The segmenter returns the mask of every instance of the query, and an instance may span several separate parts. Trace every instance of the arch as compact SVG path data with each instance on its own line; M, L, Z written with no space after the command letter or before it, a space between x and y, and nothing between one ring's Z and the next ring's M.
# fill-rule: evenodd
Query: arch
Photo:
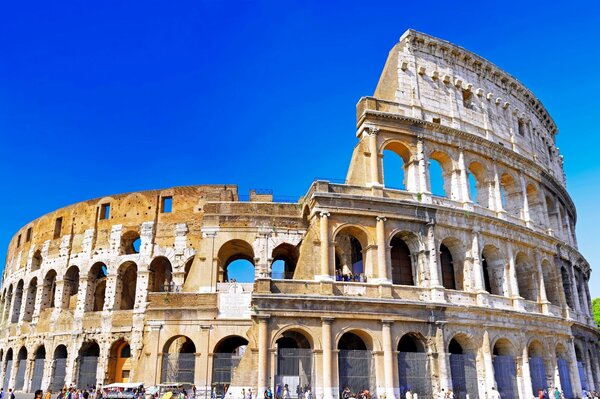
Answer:
M139 232L134 230L130 230L125 233L121 236L120 250L121 254L125 255L134 254L138 254L140 251L141 241Z
M303 332L296 329L289 329L280 334L276 341L277 355L277 363L275 380L276 384L283 386L288 382L295 381L291 388L299 386L300 388L312 385L313 359L313 352L309 339L305 336Z
M14 390L20 391L23 390L25 381L25 373L27 365L27 358L28 352L25 346L23 346L19 350L17 358L17 366L16 364L17 370L15 380Z
M23 295L24 286L24 282L23 280L19 280L16 287L15 292L15 296L13 306L11 321L13 323L17 323L19 319L20 315L21 306Z
M382 161L383 169L383 182L385 187L405 190L413 184L408 180L414 166L412 166L410 161L412 157L411 152L407 145L398 141L390 141L385 143L381 151L383 157Z
M557 367L562 391L565 398L573 398L573 392L572 383L570 375L570 364L568 352L566 346L559 342L555 347L555 351L557 363Z
M63 298L61 302L61 308L66 309L75 310L77 304L79 288L80 276L80 269L76 266L71 266L66 272L64 277L63 294Z
M34 252L31 262L31 270L32 272L40 269L43 262L43 258L40 250L39 249Z
M455 398L466 399L468 394L468 398L478 398L478 383L477 372L476 349L473 344L472 340L469 339L466 334L458 333L450 341L448 345L448 350L450 361L450 371L452 384L452 388Z
M549 227L551 228L555 236L560 233L559 216L558 212L558 208L555 201L551 195L547 194L545 197L546 206L547 214L550 225Z
M500 184L501 198L503 209L509 214L515 217L521 217L522 204L521 191L520 186L515 178L510 173L506 172L500 176Z
M254 252L252 246L245 241L239 239L235 239L225 242L220 248L218 252L219 277L218 281L228 281L235 280L239 282L254 282Z
M13 285L11 284L8 289L6 295L4 296L5 300L4 307L4 312L3 319L4 321L8 321L10 316L11 316L11 308L13 293Z
M82 345L79 351L78 361L77 386L83 388L95 386L97 382L97 368L100 351L100 347L96 341L85 341Z
M439 247L439 259L441 274L441 282L445 289L464 290L463 279L463 270L462 265L464 261L464 248L461 242L457 238L451 237L446 237L441 243Z
M171 291L172 281L172 271L173 271L171 263L167 257L159 256L152 260L149 266L149 288L150 292L167 292Z
M399 233L393 236L390 243L390 247L392 279L392 284L415 286L415 272L409 247L403 239L403 235Z
M493 346L493 359L494 373L498 391L502 398L517 399L518 395L516 371L516 366L514 356L516 355L514 346L511 341L506 338L498 338Z
M542 262L542 270L547 299L551 304L559 306L561 305L559 286L560 288L560 280L557 276L556 270L551 262L545 259Z
M478 161L472 161L467 168L467 174L473 178L468 178L469 186L469 191L471 200L481 206L486 208L490 208L490 181L488 172L484 166Z
M538 301L538 276L537 269L533 264L529 257L524 252L518 252L515 258L516 277L520 296L528 300L534 301Z
M364 249L368 247L370 241L366 232L360 227L352 225L345 225L338 229L334 234L335 251L337 255L335 267L337 275L345 276L343 280L350 281L358 280L359 275L365 273L365 260L366 258Z
M42 382L44 374L44 367L46 355L46 351L44 345L40 345L34 353L34 360L32 373L30 390L35 391L41 389Z
M436 150L429 155L429 183L430 191L433 195L450 198L454 200L458 200L458 194L454 188L456 185L456 178L454 173L453 160L444 152Z
M54 351L53 357L53 361L54 359L51 375L51 383L50 388L53 392L57 392L63 388L65 384L66 371L68 352L66 346L61 344L56 347Z
M361 336L365 336L365 333L357 330L353 330L344 333L339 339L337 345L338 351L338 377L340 387L348 387L353 392L361 392L365 389L373 390L374 381L372 377L374 373L372 371L372 354L368 347L368 343L363 340Z
M430 397L432 393L431 378L431 370L428 357L426 351L426 344L424 339L420 334L411 332L403 335L400 339L397 346L398 354L398 373L401 393L403 397L407 390L411 390L413 394L416 393L420 397Z
M29 322L32 320L35 306L37 290L37 277L33 277L30 281L28 287L26 295L24 312L23 319L24 321Z
M570 275L565 266L561 266L561 273L562 285L566 301L569 308L573 309L575 308L574 304L574 300L571 288L572 288Z
M545 350L543 345L537 340L532 340L529 344L527 348L529 359L530 376L533 394L537 397L540 390L544 391L548 388L544 358Z
M56 282L57 274L55 270L51 269L46 274L44 279L40 310L51 308L55 307L55 302Z
M133 261L129 261L122 264L117 271L117 277L115 293L115 302L114 309L119 310L131 310L134 308L136 300L137 276L137 266Z
M101 311L104 309L105 299L105 295L108 273L108 268L103 262L96 262L90 269L88 274L87 293L85 311Z
M120 339L112 343L109 353L108 364L108 379L109 383L125 383L130 382L130 375L132 367L131 360L131 350L129 342L124 339Z
M186 280L187 281L188 276L191 269L191 267L194 261L194 256L191 256L186 262L184 266L184 284Z
M12 348L9 348L6 353L5 360L4 371L5 369L4 380L4 387L9 387L10 376L11 376L13 365L13 352Z
M194 381L196 347L194 343L189 337L182 335L177 335L167 340L164 346L161 373L161 383L170 382L178 382L193 383Z
M218 395L224 395L232 381L238 366L247 349L249 341L241 336L233 335L222 338L215 346L213 350L212 379L211 385L215 390Z
M505 295L505 267L506 263L502 257L498 248L492 245L485 245L481 254L481 259L484 281L484 287L486 291L494 295Z
M273 260L272 267L272 278L277 279L292 279L294 274L299 256L298 247L287 243L283 243L274 248L271 256Z
M529 216L531 221L536 225L541 226L544 224L543 207L542 198L541 200L540 192L535 184L530 182L526 187L526 193L529 211Z

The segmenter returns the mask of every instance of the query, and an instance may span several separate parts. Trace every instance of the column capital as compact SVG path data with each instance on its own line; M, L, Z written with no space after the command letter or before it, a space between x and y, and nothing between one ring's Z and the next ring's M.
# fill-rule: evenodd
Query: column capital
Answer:
M384 216L377 216L376 219L377 222L383 222L387 221L387 218Z
M260 314L254 316L257 320L258 318L259 323L267 323L271 316L270 314Z
M395 320L389 319L382 319L381 321L382 325L387 326L392 326L394 324Z
M332 324L335 319L334 317L321 317L321 320L323 324Z
M321 218L327 218L331 216L330 212L323 211L322 210L319 214Z
M368 134L366 135L372 136L377 135L379 132L379 128L378 128L374 126L365 126L364 131Z

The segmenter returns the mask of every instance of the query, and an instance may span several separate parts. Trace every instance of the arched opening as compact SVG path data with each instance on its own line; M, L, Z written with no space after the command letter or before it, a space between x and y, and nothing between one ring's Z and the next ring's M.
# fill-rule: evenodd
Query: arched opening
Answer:
M37 276L31 279L28 287L26 296L26 300L23 318L24 321L29 322L32 320L35 305L37 290Z
M12 314L11 321L13 323L17 323L19 319L22 301L23 296L24 284L23 280L20 280L17 285L15 292L15 296L14 301Z
M587 358L590 365L590 368L592 379L591 383L593 383L597 390L600 388L600 374L598 373L598 369L595 357L591 350L588 350L587 354L588 356Z
M100 351L99 345L94 341L88 341L83 344L79 351L78 362L77 386L83 389L87 389L92 386L95 386L97 382L97 368Z
M468 178L470 197L472 201L483 207L488 208L490 204L490 184L487 171L483 165L476 161L473 161L468 168Z
M107 266L103 263L99 262L93 265L88 275L88 280L86 304L85 311L101 311L104 309L105 295L108 272Z
M426 351L426 347L422 338L416 334L410 333L404 335L399 341L397 348L398 352L398 371L401 397L405 396L406 391L410 389L413 394L417 394L420 397L431 397L432 393L431 374L431 370L428 357Z
M187 280L192 265L194 260L194 255L187 260L187 261L184 266L184 284Z
M509 173L503 173L500 179L501 198L503 207L506 212L511 215L515 217L521 217L522 203L520 190L516 180Z
M235 239L225 243L219 250L218 254L219 274L219 281L228 282L253 283L255 276L254 254L252 246L243 240Z
M53 270L49 270L44 279L40 310L43 310L54 307L56 286L56 281L57 273Z
M570 375L570 366L568 358L568 353L566 349L562 344L558 344L556 348L556 352L557 366L561 387L563 394L565 399L570 399L574 398L573 393L572 383Z
M372 355L371 350L367 349L366 343L356 333L348 332L341 336L338 343L338 363L339 383L340 389L348 387L350 391L357 394L367 389L373 391L374 382L372 378Z
M34 392L37 390L41 389L44 372L44 367L46 355L46 351L44 346L41 346L35 351L34 356L35 356L31 380L31 386L30 390Z
M587 376L585 360L583 356L582 352L578 345L575 345L575 350L576 360L578 368L578 372L582 389L589 390L588 380Z
M539 397L539 391L547 390L548 386L546 376L546 371L543 356L545 351L541 343L537 341L534 341L529 344L528 349L530 375L532 387L532 391L535 397Z
M392 237L390 250L391 256L392 282L393 284L414 286L415 284L414 274L411 257L411 253L409 247L399 234Z
M11 376L13 365L13 351L10 347L7 351L5 361L5 368L4 366L5 372L4 379L3 383L4 383L3 387L9 387L10 376Z
M561 303L560 298L560 280L557 276L557 272L553 265L549 261L545 260L542 263L542 269L547 298L548 301L554 305L560 306Z
M574 309L574 302L571 287L571 279L569 274L566 268L563 266L561 269L562 286L564 291L566 301L569 308Z
M517 379L516 374L516 366L514 358L514 348L511 342L504 338L500 338L495 344L493 350L493 359L494 373L498 391L502 399L518 399Z
M163 353L161 379L161 383L172 382L187 383L192 384L194 381L196 347L192 340L185 336L175 336L167 341L164 348Z
M41 267L43 260L40 249L36 250L32 258L31 265L31 270L32 272L37 270Z
M451 240L444 240L440 246L440 263L442 274L442 284L446 289L453 290L458 290L462 289L462 270L456 270L454 267L454 258L452 254L446 244L450 244Z
M533 183L529 183L526 187L526 192L530 219L534 224L539 226L543 225L544 218L543 217L543 205L537 187Z
M109 383L126 383L130 382L130 375L132 367L131 360L131 351L129 343L125 340L121 339L113 343L111 347L108 362L108 379Z
M340 276L342 281L361 281L361 274L363 281L366 281L365 274L365 256L364 249L368 244L367 234L359 228L352 226L348 226L340 230L335 237L335 250L337 255L335 267L336 271L336 276Z
M52 370L52 375L50 388L55 392L59 391L65 386L66 370L68 353L65 345L58 345L55 350L53 355L54 362Z
M223 397L226 393L232 381L237 368L247 348L248 341L240 336L230 336L221 340L215 347L213 351L212 380L211 386L215 389L218 397Z
M139 253L140 249L141 242L139 233L136 231L128 231L122 235L121 240L121 254L127 255L130 254L135 254Z
M529 259L524 253L520 252L517 255L515 260L516 274L519 291L519 295L527 300L536 301L538 300L538 277L537 270Z
M172 291L172 266L167 257L160 256L153 259L149 267L149 288L150 292L171 292Z
M559 220L558 209L554 200L551 196L547 195L545 198L546 203L546 207L548 214L548 219L550 224L549 228L550 227L554 233L554 235L558 235L560 233Z
M3 297L5 297L3 312L4 312L3 317L3 321L8 321L10 314L11 309L10 307L12 302L13 292L13 285L11 284L8 289L7 294Z
M457 193L452 189L456 185L454 181L453 163L451 158L445 153L438 151L434 151L429 157L429 180L430 190L433 195L442 197L446 197L454 200L458 200Z
M481 256L482 270L483 268L484 287L486 291L494 295L505 295L505 291L504 287L505 281L505 262L502 258L498 249L492 245L486 245L483 250Z
M301 332L295 331L287 331L276 341L277 351L277 373L275 377L275 383L283 387L288 386L291 397L302 397L307 388L312 385L312 376L313 358L311 346L307 338Z
M117 276L115 298L116 302L114 306L114 310L132 310L135 305L137 281L137 265L133 262L126 262L119 267Z
M67 271L64 278L63 298L61 306L64 309L75 310L77 304L79 288L80 274L79 268L76 266L71 266Z
M27 364L27 349L22 346L18 353L17 362L17 370L15 380L15 384L14 389L17 391L22 391L24 387L25 375Z
M299 255L298 247L284 243L276 247L273 251L272 256L273 260L271 273L272 279L292 279L294 274Z
M450 367L452 382L452 388L455 398L460 399L467 399L467 394L470 399L478 399L478 384L476 360L475 352L472 347L467 347L466 344L470 343L466 336L459 334L450 341L448 349L450 360Z
M393 142L386 145L382 153L383 155L383 181L386 188L405 190L411 185L409 181L409 172L411 155L408 147L401 143L397 142Z

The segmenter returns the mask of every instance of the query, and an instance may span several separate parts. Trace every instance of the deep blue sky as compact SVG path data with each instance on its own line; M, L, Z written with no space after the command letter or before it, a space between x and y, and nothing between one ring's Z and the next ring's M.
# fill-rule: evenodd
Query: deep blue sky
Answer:
M569 189L578 207L578 233L581 250L593 266L600 268L597 200L600 171L598 121L600 11L595 2L418 2L278 1L267 2L137 1L76 1L2 2L0 8L0 240L1 260L11 236L21 226L47 212L78 201L119 192L204 183L238 183L243 194L250 188L271 188L279 195L301 196L315 177L344 178L355 140L355 104L361 96L372 95L389 50L407 28L413 28L450 41L478 53L520 79L542 100L559 126L558 144L565 158ZM600 297L600 273L594 273L591 285L593 297Z

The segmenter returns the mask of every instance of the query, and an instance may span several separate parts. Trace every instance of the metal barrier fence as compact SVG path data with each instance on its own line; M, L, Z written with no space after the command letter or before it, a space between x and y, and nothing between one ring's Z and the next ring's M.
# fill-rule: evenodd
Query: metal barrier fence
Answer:
M15 385L14 389L17 390L23 390L24 386L25 371L26 367L27 360L23 359L18 361L17 370L15 381Z
M4 380L4 387L8 387L9 385L10 375L12 371L12 366L13 362L12 360L8 360L6 363L6 368Z
M571 399L574 397L572 388L568 362L564 359L560 358L556 360L559 372L559 376L562 390L565 399Z
M163 357L162 364L161 383L178 381L179 382L194 382L195 356L193 353L177 353L175 354L164 354Z
M96 385L96 376L98 360L98 356L82 356L79 360L79 369L78 373L77 386L83 388Z
M34 364L31 383L31 391L34 392L39 389L41 389L42 380L44 371L44 365L45 359L35 359Z
M516 368L514 358L511 356L498 356L500 355L494 357L493 362L496 382L498 391L502 399L518 399L517 381L516 376Z
M577 362L580 380L581 382L582 389L588 390L587 376L585 371L585 367L583 362Z
M529 362L530 374L532 386L532 391L533 395L537 397L540 390L545 390L548 388L547 383L544 361L542 357L530 357Z
M417 394L420 399L432 399L432 394L431 375L429 359L426 353L414 352L400 352L398 355L398 365L399 381L402 398L408 389Z
M349 387L351 391L357 393L367 389L374 393L374 385L372 369L372 355L371 351L365 350L340 350L338 354L339 386L340 390Z
M65 358L59 358L54 360L54 364L51 385L51 389L56 392L63 388L65 384L67 359Z
M214 353L213 356L212 383L211 385L215 387L218 398L223 394L225 385L230 385L232 380L233 371L238 366L241 359L241 356L234 353Z
M277 373L275 377L275 385L279 384L283 388L287 383L291 398L297 398L307 387L312 385L313 363L313 355L311 349L290 348L280 348L277 353Z
M456 399L466 399L468 394L469 399L478 399L478 384L476 364L476 359L475 355L469 354L450 354L450 365L452 381L452 390Z

